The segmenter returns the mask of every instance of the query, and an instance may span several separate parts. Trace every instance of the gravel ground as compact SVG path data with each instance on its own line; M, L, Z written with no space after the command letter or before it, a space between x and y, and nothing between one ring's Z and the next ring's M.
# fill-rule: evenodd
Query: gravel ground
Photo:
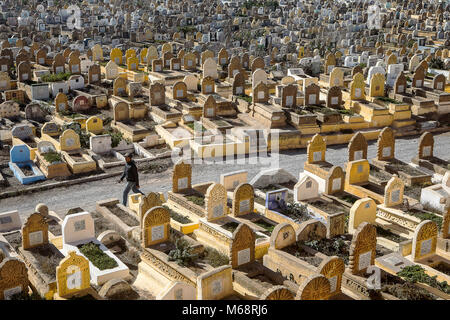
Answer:
M86 210L94 210L96 201L108 198L122 198L122 191L126 184L117 183L118 177L102 180L29 194L0 200L0 212L12 210L18 210L23 219L32 213L36 204L42 202L48 205L50 209L63 216L68 209L74 207L81 207ZM193 170L192 184L209 181L219 181L220 174L240 170L247 170L249 181L262 169L268 169L269 165L250 163L244 164L194 164ZM167 193L171 188L171 169L164 172L154 174L141 172L140 177L141 190L146 193L154 191ZM297 177L303 169L303 165L306 159L306 148L279 153L279 166ZM417 154L418 137L396 139L395 155L398 159L408 162ZM335 165L342 165L348 160L347 145L328 146L325 160ZM446 160L450 160L450 150L447 146L450 142L450 132L435 135L435 146L434 150L435 156ZM376 141L369 142L368 159L376 157Z

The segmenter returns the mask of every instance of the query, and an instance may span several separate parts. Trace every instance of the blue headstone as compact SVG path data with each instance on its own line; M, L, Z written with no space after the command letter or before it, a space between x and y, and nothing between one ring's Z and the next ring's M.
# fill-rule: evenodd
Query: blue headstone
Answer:
M287 200L288 190L288 189L284 188L286 189L280 189L272 191L267 192L266 195L266 207L270 210L275 210L281 207L279 206L281 205L285 205Z
M10 161L14 163L29 161L30 161L30 152L29 148L25 145L16 145L11 148L10 153Z

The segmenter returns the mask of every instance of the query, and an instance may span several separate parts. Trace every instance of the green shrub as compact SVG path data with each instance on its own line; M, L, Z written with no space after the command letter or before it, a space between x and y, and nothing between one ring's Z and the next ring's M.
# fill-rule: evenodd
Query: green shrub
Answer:
M229 257L223 254L217 250L213 248L205 246L205 259L209 264L215 268L225 265L229 264Z
M387 97L378 97L378 101L379 100L386 102L389 102L395 104L401 104L401 102L391 98Z
M191 202L192 202L197 205L202 206L206 205L205 204L205 200L204 197L202 197L195 195L186 195L185 197Z
M440 282L436 280L437 276L432 277L426 274L424 269L418 265L414 265L412 266L408 266L404 267L401 271L397 273L398 276L403 277L406 281L414 283L418 282L426 284L438 289L450 295L450 287L446 281Z
M80 144L82 148L89 148L90 144L89 139L90 139L90 135L84 130L81 129L81 125L75 122L76 123L71 122L73 123L65 124L62 127L62 131L64 131L67 129L71 129L73 130L79 135L80 139Z
M185 224L192 223L193 221L188 217L182 215L174 211L165 205L162 206L167 209L169 211L170 215L171 218L180 223Z
M443 61L439 58L433 58L430 60L429 67L429 68L438 69L444 69L445 66Z
M222 228L232 233L236 230L239 225L239 223L232 221L227 223L223 225L222 224Z
M245 101L249 103L252 103L252 97L248 95L244 94L243 95L239 95L238 97Z
M188 242L180 238L178 239L177 239L175 243L176 249L171 250L168 255L168 260L171 261L175 261L178 265L188 267L186 266L192 265L195 261L197 259L198 255L192 253L192 248L190 247Z
M269 223L262 219L255 222L254 223L259 226L265 229L266 231L271 232L272 232L275 226L275 225Z
M68 80L71 75L71 73L67 72L67 73L49 74L43 75L40 79L44 82L53 82L64 81Z
M114 268L118 266L116 261L101 250L99 245L92 242L83 245L79 245L78 247L81 253L87 257L90 262L100 270L105 270Z
M123 136L122 132L116 131L108 131L107 134L111 136L111 147L113 148L118 146L121 140L123 140Z
M443 220L442 217L436 215L431 213L425 212L421 212L416 211L412 212L408 212L408 214L414 216L418 218L422 221L426 220L430 220L434 222L438 225L438 228L441 228Z
M45 153L44 156L45 160L50 163L60 162L62 161L62 157L59 153L55 152L47 152L49 153Z

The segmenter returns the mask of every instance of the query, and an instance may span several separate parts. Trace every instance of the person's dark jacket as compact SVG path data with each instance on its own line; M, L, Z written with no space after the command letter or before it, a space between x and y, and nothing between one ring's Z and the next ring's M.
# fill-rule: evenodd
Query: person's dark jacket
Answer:
M126 181L136 182L136 185L139 185L139 180L137 168L135 163L132 159L130 162L125 164L124 172L123 173L120 179L121 181L125 178L128 180Z

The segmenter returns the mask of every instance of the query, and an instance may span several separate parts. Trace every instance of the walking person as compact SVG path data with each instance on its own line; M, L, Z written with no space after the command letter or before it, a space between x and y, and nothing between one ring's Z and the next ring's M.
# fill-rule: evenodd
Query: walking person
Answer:
M128 195L131 189L135 193L141 193L142 195L146 195L141 191L139 190L140 186L139 185L139 179L137 167L135 163L132 159L132 153L126 153L125 158L126 162L123 174L117 182L121 183L125 177L128 182L123 192L123 205L126 206L127 204Z

